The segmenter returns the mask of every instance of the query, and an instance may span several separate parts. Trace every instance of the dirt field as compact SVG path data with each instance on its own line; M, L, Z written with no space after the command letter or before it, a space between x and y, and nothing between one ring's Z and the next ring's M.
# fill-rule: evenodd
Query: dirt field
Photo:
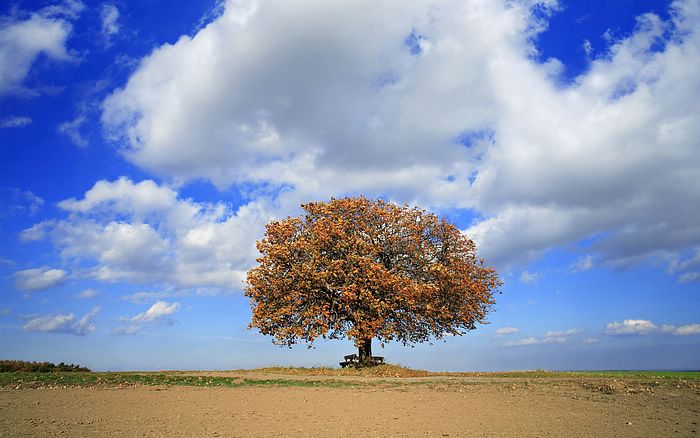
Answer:
M625 437L699 436L697 423L700 419L700 386L693 382L666 382L588 379L530 379L499 377L476 378L464 377L382 379L335 377L331 387L317 377L289 376L291 385L280 384L279 375L257 373L258 384L229 387L122 385L118 386L50 387L6 386L0 390L0 436L199 436L274 437L297 436L324 437L347 436L373 437L518 436L559 437L568 436ZM232 376L236 379L249 379L250 375Z

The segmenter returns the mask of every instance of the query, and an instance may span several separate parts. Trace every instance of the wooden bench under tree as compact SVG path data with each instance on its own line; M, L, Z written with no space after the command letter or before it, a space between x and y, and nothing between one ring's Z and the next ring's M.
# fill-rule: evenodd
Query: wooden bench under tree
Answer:
M360 365L359 358L357 354L352 354L344 356L344 362L339 362L340 366L343 368L350 366L356 366ZM384 363L384 356L371 356L371 361L372 365L379 365Z
M348 366L355 366L359 363L359 359L357 355L358 354L351 354L349 355L345 355L344 357L344 361L339 363L342 368L344 368Z

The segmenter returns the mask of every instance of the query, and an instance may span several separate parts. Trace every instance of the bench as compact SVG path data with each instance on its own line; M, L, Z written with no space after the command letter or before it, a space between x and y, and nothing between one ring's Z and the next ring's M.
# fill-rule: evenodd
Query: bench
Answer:
M357 355L358 354L352 354L348 355L344 355L344 361L339 363L342 368L344 368L348 366L353 366L358 364L359 363L359 359Z
M350 366L356 366L360 365L359 358L356 353L344 356L344 362L339 362L340 366L343 368ZM374 365L379 365L384 363L384 356L371 356L371 363Z

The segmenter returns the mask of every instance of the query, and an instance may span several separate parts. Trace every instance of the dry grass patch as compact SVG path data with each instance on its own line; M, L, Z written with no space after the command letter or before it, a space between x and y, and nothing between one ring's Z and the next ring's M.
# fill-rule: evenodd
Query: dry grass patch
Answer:
M300 367L275 367L259 368L249 371L254 373L269 374L280 374L300 376L338 376L361 377L370 377L387 378L392 377L396 378L407 377L427 377L441 375L445 375L445 373L437 373L421 370L406 368L399 365L386 364L371 367L351 368L341 368L319 367L304 368Z

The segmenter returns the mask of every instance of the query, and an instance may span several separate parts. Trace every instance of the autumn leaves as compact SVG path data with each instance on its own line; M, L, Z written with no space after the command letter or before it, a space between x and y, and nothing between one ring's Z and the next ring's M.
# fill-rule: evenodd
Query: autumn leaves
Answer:
M290 346L300 341L311 343L318 338L350 338L359 346L374 338L383 341L397 340L405 344L417 343L449 334L458 335L475 328L475 324L484 321L500 282L495 271L476 258L476 246L453 225L421 209L358 197L304 204L305 216L268 223L265 237L257 244L261 255L258 266L248 272L246 294L251 300L253 316L250 326L257 328L264 334L274 336L276 344Z

